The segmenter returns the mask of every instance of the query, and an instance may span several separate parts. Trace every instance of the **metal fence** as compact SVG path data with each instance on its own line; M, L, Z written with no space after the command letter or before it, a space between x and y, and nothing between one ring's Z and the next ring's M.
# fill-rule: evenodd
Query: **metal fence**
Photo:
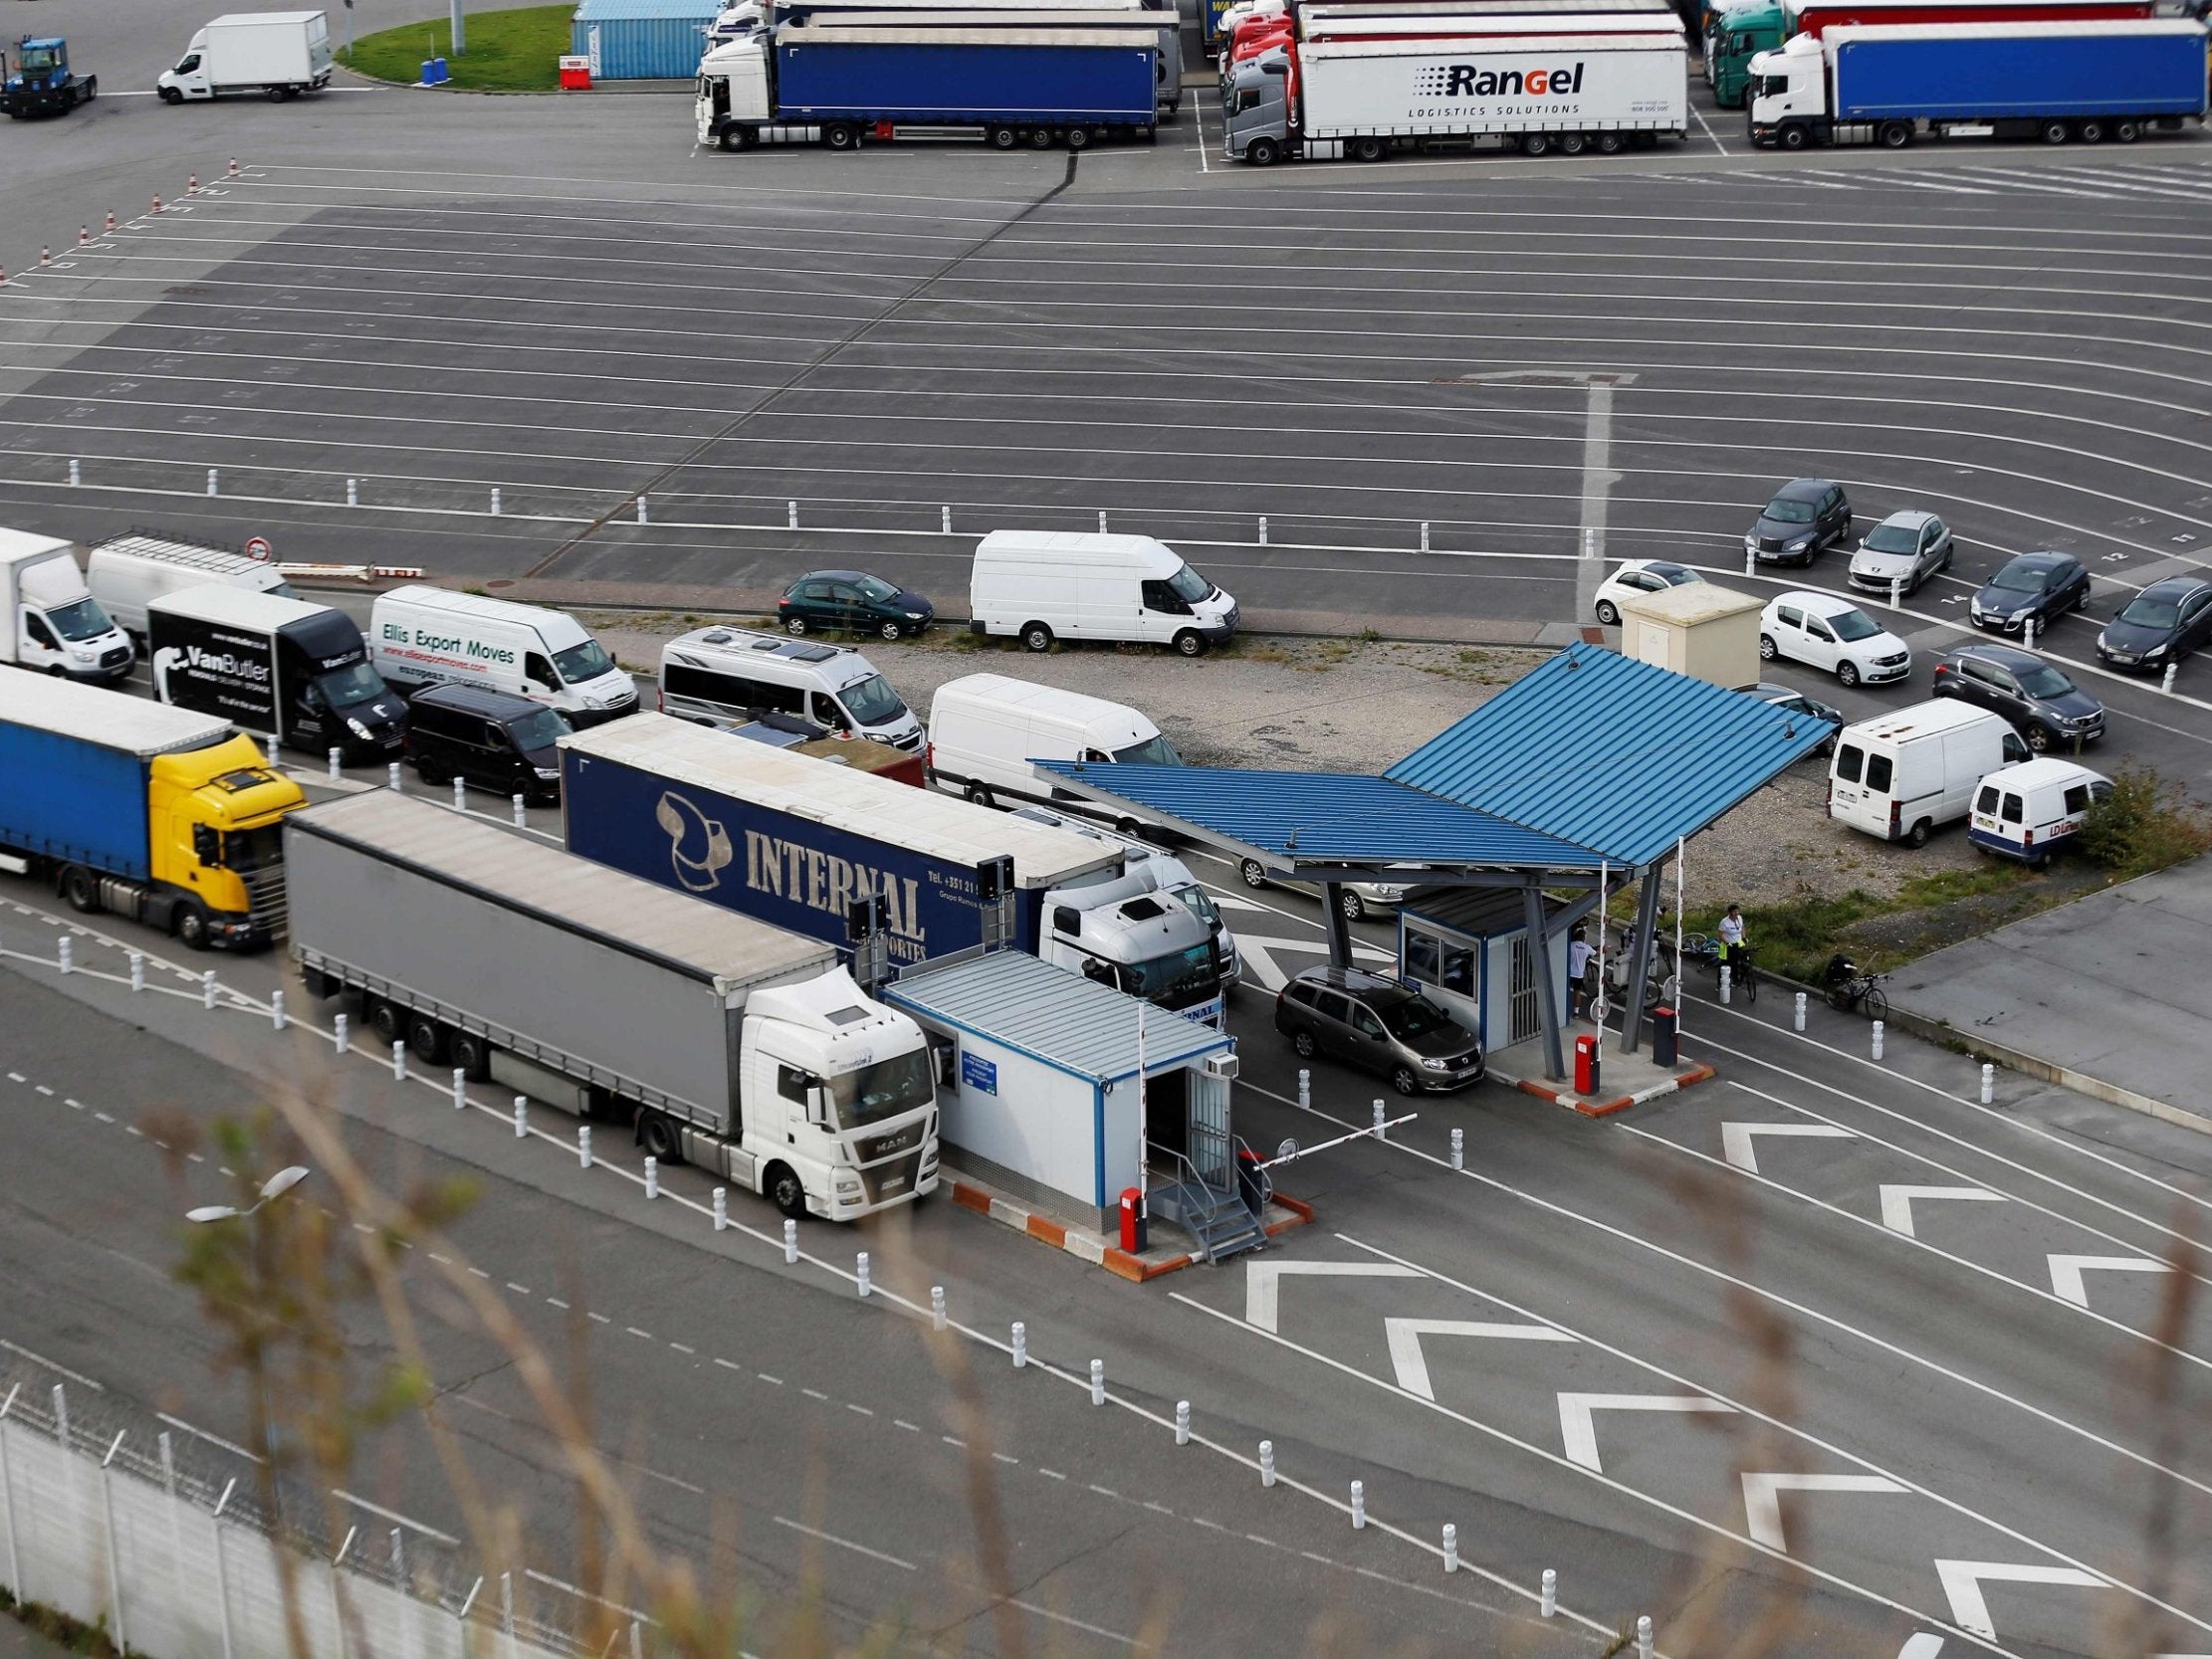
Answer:
M253 1456L178 1425L178 1433L111 1394L25 1374L0 1377L0 1565L12 1593L105 1628L117 1647L170 1659L572 1659L583 1653L567 1617L580 1609L567 1587L536 1572L469 1573L449 1540L420 1528L386 1528L342 1494L336 1495L364 1519L332 1545L323 1540L327 1507L311 1489L280 1491L277 1519L258 1512ZM626 1612L615 1615L609 1645L641 1653L642 1623ZM304 1648L289 1631L280 1570L290 1565Z

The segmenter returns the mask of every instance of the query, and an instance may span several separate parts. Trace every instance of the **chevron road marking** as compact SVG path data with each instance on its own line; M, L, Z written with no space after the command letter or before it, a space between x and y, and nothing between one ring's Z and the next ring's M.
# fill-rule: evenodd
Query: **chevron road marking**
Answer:
M1388 1318L1385 1322L1389 1348L1400 1387L1425 1399L1436 1399L1422 1345L1423 1337L1438 1336L1516 1341L1574 1343L1579 1340L1570 1334L1545 1325Z
M1879 1475L1807 1474L1747 1472L1741 1475L1749 1534L1753 1539L1779 1553L1788 1554L1778 1497L1782 1491L1901 1494L1909 1490L1900 1482Z
M2165 1274L2171 1271L2170 1264L2148 1257L2092 1256L2051 1253L2048 1258L2054 1291L2061 1298L2085 1309L2089 1307L2084 1275L2088 1270Z
M1246 1260L1246 1322L1269 1334L1278 1332L1279 1280L1284 1276L1391 1278L1428 1278L1416 1269L1382 1262L1270 1262Z
M2003 1201L2004 1194L1981 1187L1950 1186L1898 1185L1883 1184L1880 1188L1882 1224L1906 1237L1916 1237L1911 1207L1914 1200Z
M1628 1410L1652 1412L1695 1412L1732 1413L1736 1408L1711 1396L1578 1393L1561 1391L1558 1395L1564 1453L1570 1460L1593 1471L1602 1473L1602 1464L1597 1448L1593 1413L1598 1410Z
M1995 1641L1996 1633L1982 1585L1986 1581L2045 1584L2099 1588L2106 1587L2107 1580L2078 1567L2020 1563L2007 1563L1937 1558L1934 1564L1951 1607L1954 1622L1972 1634Z
M1758 1124L1729 1122L1721 1125L1724 1158L1731 1165L1749 1173L1758 1173L1753 1137L1770 1136L1815 1139L1858 1139L1854 1132L1839 1127L1819 1124Z

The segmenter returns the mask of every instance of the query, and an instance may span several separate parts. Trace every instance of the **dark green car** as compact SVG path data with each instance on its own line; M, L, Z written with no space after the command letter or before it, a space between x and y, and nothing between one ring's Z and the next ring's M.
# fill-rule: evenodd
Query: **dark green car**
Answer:
M891 642L920 634L935 617L931 601L872 574L833 570L808 573L792 583L777 602L778 621L793 636L815 631L840 631L868 634Z

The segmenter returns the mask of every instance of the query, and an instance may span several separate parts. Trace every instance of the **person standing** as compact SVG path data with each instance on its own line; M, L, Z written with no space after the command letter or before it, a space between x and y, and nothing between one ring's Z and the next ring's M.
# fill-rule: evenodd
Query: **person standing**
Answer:
M1745 926L1739 905L1731 904L1718 925L1718 966L1732 968L1737 951L1744 945Z
M1578 1019L1583 1018L1588 996L1588 976L1593 949L1588 941L1585 929L1578 925L1572 932L1568 952L1568 960L1572 1009L1571 1018Z

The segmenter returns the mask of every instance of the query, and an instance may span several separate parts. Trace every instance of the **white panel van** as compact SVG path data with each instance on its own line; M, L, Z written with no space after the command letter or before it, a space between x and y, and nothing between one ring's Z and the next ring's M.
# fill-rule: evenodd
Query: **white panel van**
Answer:
M2063 849L2079 834L2083 820L2094 803L2109 796L2113 785L2104 775L2068 760L2044 756L2020 765L2003 768L1979 781L1969 823L1968 837L1980 850L2042 868L2054 851Z
M1047 651L1056 638L1169 644L1188 658L1231 637L1240 618L1234 599L1193 570L1173 549L1149 536L1000 530L989 533L977 547L971 579L971 630L978 634L1018 637L1030 651Z
M1101 816L1103 807L1078 803L1032 771L1030 760L1078 760L1180 765L1183 760L1156 726L1139 711L1121 704L987 672L942 684L933 698L929 720L931 776L937 786L988 806L1002 798L1065 803L1065 810Z
M671 640L663 647L659 680L660 708L670 716L731 731L767 715L806 722L830 734L880 741L911 752L924 748L924 729L914 714L866 656L858 651L735 627L708 627Z
M1919 848L1934 828L1967 816L1977 786L1988 773L2032 758L2025 743L2001 716L1948 700L1934 700L1843 727L1831 758L1829 816L1869 834Z
M389 685L407 695L432 685L461 684L521 697L565 714L573 726L589 726L637 712L636 686L595 639L567 613L415 583L392 589L374 599L368 638L373 664Z
M273 563L239 553L136 533L114 536L93 547L87 559L87 582L91 592L116 624L142 644L147 634L147 602L190 587L217 584L289 598L300 597Z

